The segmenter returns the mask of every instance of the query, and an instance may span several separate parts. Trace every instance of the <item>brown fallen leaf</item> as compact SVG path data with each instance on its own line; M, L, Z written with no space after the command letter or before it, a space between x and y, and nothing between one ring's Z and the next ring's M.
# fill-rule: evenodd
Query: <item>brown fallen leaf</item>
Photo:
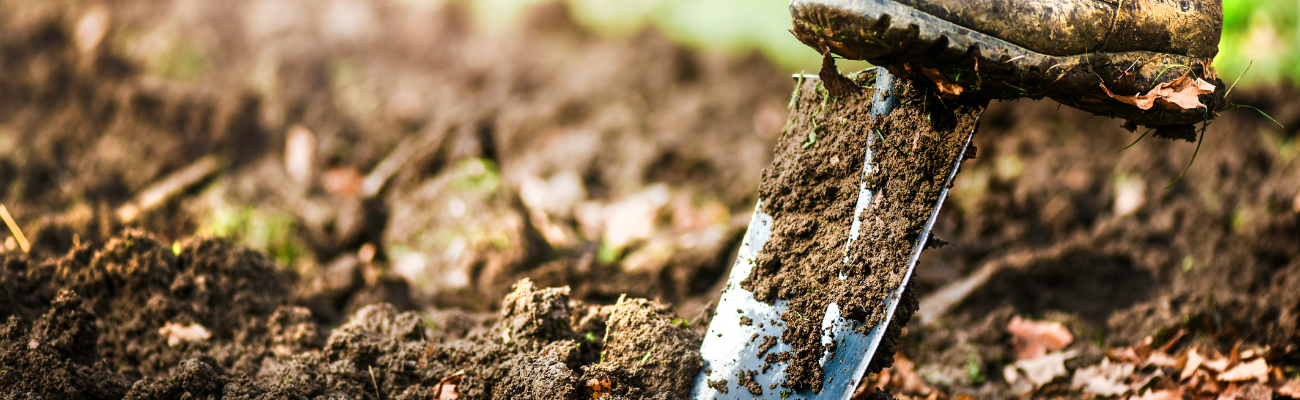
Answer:
M1003 370L1004 378L1014 387L1028 383L1035 389L1053 381L1056 377L1065 376L1068 372L1064 364L1065 360L1073 358L1078 354L1075 350L1067 352L1053 352L1037 358L1019 360Z
M1111 363L1108 358L1104 358L1100 364L1080 369L1076 371L1073 377L1071 386L1077 389L1082 389L1090 393L1105 397L1121 395L1129 391L1129 385L1122 383L1133 374L1136 365L1127 363Z
M1218 372L1222 372L1226 370L1229 364L1227 358L1215 358L1203 362L1202 365L1206 368L1213 371Z
M946 98L955 98L960 96L964 89L959 85L953 82L936 69L922 67L922 73L933 82L934 82L940 91L942 96Z
M856 83L841 74L836 67L834 59L830 52L826 52L823 58L821 70L819 72L819 76L831 97L842 97L851 94L856 93L859 89Z
M1133 400L1182 400L1182 390L1159 390L1157 391L1149 391L1140 396L1131 398Z
M459 396L457 388L462 379L462 375L458 373L443 378L433 389L433 400L457 400Z
M1131 95L1116 95L1107 88L1104 83L1100 83L1101 88L1105 91L1108 96L1122 102L1136 106L1143 110L1147 110L1158 103L1169 109L1178 110L1188 110L1206 107L1199 99L1198 95L1214 93L1215 85L1200 78L1192 78L1187 74L1171 82L1161 82L1145 94Z
M1300 398L1300 378L1293 378L1285 383L1280 387L1276 390L1277 394L1288 396L1294 398Z
M1158 352L1152 352L1142 363L1143 366L1153 365L1160 367L1175 367L1178 363L1175 358L1166 353L1157 351Z
M201 325L192 323L186 325L182 325L168 321L163 327L158 330L159 334L167 337L167 342L169 347L173 347L183 342L207 340L211 335L209 331Z
M1236 384L1229 386L1223 393L1218 396L1217 400L1272 400L1272 391L1260 384L1252 383L1239 385Z
M1179 380L1185 380L1192 376L1192 375L1201 365L1205 361L1205 357L1201 355L1193 348L1187 352L1187 360L1183 369L1179 377Z
M1251 380L1256 380L1260 382L1268 382L1268 365L1263 358L1240 364L1224 372L1218 376L1219 381L1236 382Z
M896 395L928 396L933 394L937 391L928 385L916 370L914 363L905 357L902 353L898 353L892 366L883 370L872 379L868 379L860 389L864 396L870 394L869 389L888 388Z
M1017 358L1022 360L1042 357L1049 351L1053 351L1063 349L1073 341L1073 337L1067 329L1060 323L1045 321L1037 321L1025 320L1016 315L1007 326L1007 330L1013 337L1013 342L1016 348Z

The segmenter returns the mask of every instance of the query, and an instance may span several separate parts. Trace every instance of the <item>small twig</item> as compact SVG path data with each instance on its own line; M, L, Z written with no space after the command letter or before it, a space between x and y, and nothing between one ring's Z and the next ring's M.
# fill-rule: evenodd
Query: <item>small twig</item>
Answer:
M382 396L379 391L379 387L373 371L373 366L368 366L369 373L372 380L377 398L378 399L382 399Z
M219 156L208 155L181 169L166 176L157 182L147 187L139 193L134 201L118 208L115 215L123 222L129 222L137 218L142 213L156 208L181 193L187 188L203 180L220 170L225 164Z
M30 252L30 244L25 236L17 224L4 205L0 203L0 218L2 218L19 244L21 250L25 253Z
M447 127L441 124L431 126L421 134L409 137L402 141L373 168L364 178L361 185L361 195L365 198L371 198L378 194L389 180L409 162L424 156L437 150L446 134ZM456 110L453 110L449 115L455 115Z

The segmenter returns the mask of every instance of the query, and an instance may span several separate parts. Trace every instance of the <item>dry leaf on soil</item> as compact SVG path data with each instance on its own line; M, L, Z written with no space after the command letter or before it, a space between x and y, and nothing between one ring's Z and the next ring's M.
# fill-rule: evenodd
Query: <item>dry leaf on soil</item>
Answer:
M1152 365L1160 367L1174 367L1178 365L1177 359L1164 352L1152 352L1142 363L1143 366L1148 366Z
M1205 357L1201 355L1193 348L1187 352L1187 360L1179 378L1181 380L1185 380L1192 376L1192 375L1201 365L1205 361Z
M1023 379L1026 382L1032 384L1033 388L1037 388L1049 383L1058 377L1066 375L1068 372L1064 364L1065 360L1073 358L1078 354L1075 350L1067 352L1053 352L1037 358L1019 360L1004 370L1004 377L1013 387Z
M1229 360L1224 358L1215 358L1217 359L1208 360L1202 363L1203 366L1210 370L1217 372L1222 372L1226 369L1229 364Z
M1264 359L1256 359L1250 362L1240 364L1225 372L1219 375L1218 379L1222 381L1233 382L1237 382L1251 380L1257 380L1261 382L1268 382L1268 366Z
M457 388L463 376L458 373L443 378L433 389L433 400L457 400L459 396Z
M1135 365L1127 363L1110 363L1109 359L1104 358L1100 364L1080 369L1075 372L1072 381L1072 387L1077 389L1081 388L1091 393L1106 397L1121 395L1129 391L1129 386L1123 383L1135 371Z
M1300 398L1300 378L1296 378L1288 381L1277 389L1277 393L1281 395L1288 396L1294 398Z
M860 392L861 397L853 397L854 399L863 398L870 394L872 389L881 388L889 388L896 395L929 396L935 394L936 390L928 385L916 370L915 364L900 353L898 353L892 366L883 370L872 379L864 380L855 393Z
M1130 398L1133 400L1182 400L1182 390L1160 390L1158 391L1149 391L1141 396Z
M1263 385L1252 383L1251 384L1239 385L1234 384L1217 397L1218 400L1272 400L1272 391Z
M191 324L183 325L171 322L167 322L159 331L160 335L167 337L167 342L169 347L173 347L184 341L198 341L207 340L211 335L209 331L201 325L192 323Z
M1017 353L1017 358L1022 360L1042 357L1049 351L1054 351L1063 349L1073 341L1072 335L1062 324L1055 322L1025 320L1016 315L1007 326L1007 330L1013 337Z
M1130 96L1113 94L1102 82L1100 85L1107 95L1121 102L1134 105L1143 110L1149 110L1156 102L1167 108L1175 110L1188 110L1205 107L1197 97L1202 94L1209 94L1214 92L1215 88L1214 84L1199 78L1194 79L1187 75L1185 75L1171 82L1162 82L1146 93Z

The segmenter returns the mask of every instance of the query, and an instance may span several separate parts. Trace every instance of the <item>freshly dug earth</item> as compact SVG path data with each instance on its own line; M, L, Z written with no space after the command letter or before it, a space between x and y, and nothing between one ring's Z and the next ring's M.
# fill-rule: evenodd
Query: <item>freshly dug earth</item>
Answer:
M775 161L765 170L759 192L764 208L774 219L772 235L758 255L753 271L742 285L760 301L790 300L788 309L781 317L785 328L781 339L792 346L792 354L775 356L790 361L785 373L787 387L820 391L824 375L819 363L824 353L820 323L830 302L839 304L843 317L864 323L861 329L869 329L884 321L886 311L883 300L903 283L909 258L925 223L936 206L940 192L962 150L967 134L974 130L983 105L941 102L930 88L900 79L893 92L902 102L890 115L871 119L874 72L856 74L848 95L835 98L819 78L801 84L793 101L792 116L785 132L778 140ZM876 194L861 216L860 237L846 251L860 187L863 182ZM896 311L890 342L896 341L916 305L910 296ZM872 373L891 364L893 347L886 345L873 363ZM871 147L873 171L863 176L864 149Z
M425 399L453 393L464 399L549 398L579 399L602 393L607 398L683 399L702 363L698 352L700 336L675 320L663 305L643 299L627 299L611 306L594 306L570 299L568 288L539 289L526 279L517 283L497 316L451 315L438 324L385 304L365 306L340 327L330 330L316 322L309 310L285 302L296 277L277 268L264 254L231 246L222 240L200 239L170 247L141 232L129 232L98 247L84 245L61 257L36 260L14 253L0 254L0 286L5 294L0 304L6 322L0 329L0 398L40 397L48 399L309 398L319 397ZM183 336L159 330L172 323L207 331L204 335ZM465 333L454 328L469 325Z

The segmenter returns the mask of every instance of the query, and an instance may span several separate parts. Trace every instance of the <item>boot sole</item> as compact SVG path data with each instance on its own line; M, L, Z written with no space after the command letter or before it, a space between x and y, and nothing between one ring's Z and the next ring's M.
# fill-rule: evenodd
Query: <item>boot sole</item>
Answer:
M963 88L961 98L1008 99L1049 97L1062 103L1098 114L1126 119L1134 123L1149 126L1195 124L1213 117L1222 104L1224 86L1214 72L1209 60L1182 55L1148 51L1102 52L1057 56L1040 53L996 37L967 28L891 0L791 0L790 10L795 22L794 33L801 41L823 52L828 50L846 58L864 60L877 65L891 66L901 74L925 68L936 70ZM1217 92L1200 97L1208 107L1191 110L1173 110L1158 106L1145 110L1113 99L1102 90L1101 83L1118 96L1146 93L1159 83L1171 81L1187 73L1215 84Z

